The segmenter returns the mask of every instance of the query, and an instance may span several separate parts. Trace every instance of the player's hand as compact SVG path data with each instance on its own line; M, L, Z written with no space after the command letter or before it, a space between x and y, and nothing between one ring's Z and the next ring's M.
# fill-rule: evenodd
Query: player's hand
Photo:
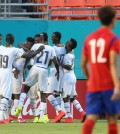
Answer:
M45 49L45 45L44 47L43 45L39 47L38 50L40 52Z
M14 70L13 73L15 78L17 79L18 78L18 74L21 72L18 70Z
M112 101L117 101L120 97L120 89L119 88L115 88L113 94L111 98Z
M59 81L59 73L57 71L55 75L56 76L58 81Z

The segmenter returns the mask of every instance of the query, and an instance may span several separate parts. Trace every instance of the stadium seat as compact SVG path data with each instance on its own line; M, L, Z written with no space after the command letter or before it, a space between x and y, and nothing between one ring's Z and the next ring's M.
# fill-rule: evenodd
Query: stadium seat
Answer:
M120 0L107 0L106 4L107 2L107 5L111 5L115 7L120 7Z
M106 4L106 1L104 0L85 0L85 6L90 7L98 7L102 6Z
M50 9L52 7L63 7L64 5L64 0L49 0L49 5Z
M120 15L120 10L117 10L117 14L119 14ZM117 15L117 19L120 20L120 16L118 16Z
M85 20L83 19L87 20L90 20L94 18L90 16L85 15L88 14L93 14L93 11L91 10L75 10L77 11L73 11L72 14L83 14L85 16L72 16L71 19L74 20Z
M70 20L72 18L70 17L64 16L66 17L62 16L58 16L61 14L61 15L66 14L72 14L72 11L62 11L58 10L60 11L53 11L52 14L55 15L59 15L55 17L52 17L52 20Z
M84 0L66 0L65 4L63 5L66 7L83 7L84 5Z

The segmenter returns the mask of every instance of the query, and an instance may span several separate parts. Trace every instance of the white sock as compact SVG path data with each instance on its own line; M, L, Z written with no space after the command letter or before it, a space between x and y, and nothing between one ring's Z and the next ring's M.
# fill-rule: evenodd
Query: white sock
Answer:
M46 107L46 103L42 102L40 104L40 118L43 118L45 113Z
M72 116L70 106L70 102L64 102L64 107L66 111L68 118L72 118Z
M53 107L59 112L61 109L61 108L58 104L55 97L53 95L49 95L48 98L48 99Z
M26 93L21 93L19 101L19 105L17 105L23 107L24 102L26 98Z
M56 99L58 103L58 104L61 108L61 97L59 96L57 97L56 98Z
M10 115L12 107L13 107L13 100L8 100L8 105L7 110L4 115L5 119L8 119Z
M17 109L19 102L19 100L18 99L14 99L14 103L15 111ZM22 118L21 112L18 118L18 119L21 118Z
M30 97L30 104L33 115L35 118L37 115L36 110L37 106L36 102L36 98L32 98L32 100Z
M83 112L83 110L79 102L75 99L73 102L73 104L79 112Z
M4 120L4 115L7 110L8 106L8 100L4 98L1 99L0 108L0 120Z

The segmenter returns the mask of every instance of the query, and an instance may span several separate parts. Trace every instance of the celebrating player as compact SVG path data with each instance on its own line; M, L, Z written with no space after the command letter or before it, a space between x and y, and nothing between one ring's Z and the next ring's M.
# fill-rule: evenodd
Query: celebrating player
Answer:
M6 40L7 44L4 46L0 46L0 61L1 59L0 66L0 84L1 82L0 87L1 100L0 103L0 123L5 123L4 120L4 115L7 110L9 100L11 100L11 97L13 89L12 84L13 86L13 81L12 77L13 79L12 72L12 65L15 59L23 57L21 58L31 58L38 54L39 52L43 50L44 47L43 46L39 48L39 49L34 52L28 53L22 53L24 52L20 50L22 49L20 49L13 47L14 40L14 36L11 34L7 34L6 36Z
M116 19L116 12L114 8L110 6L104 6L98 11L98 15L102 24L102 27L88 36L85 41L85 43L83 49L82 61L81 62L83 70L86 75L88 79L88 84L86 100L87 114L87 119L84 125L82 130L82 134L92 134L92 131L95 123L101 113L106 112L108 116L108 134L118 134L117 119L117 114L119 111L120 103L120 88L118 76L118 71L117 60L118 54L120 50L120 43L118 38L112 31L115 25ZM89 69L87 65L87 64L89 63Z
M41 43L41 39L39 34L36 34L34 38L34 44L39 43Z
M41 41L44 45L48 45L48 37L47 33L41 33L40 35Z
M21 112L24 101L26 97L26 95L30 89L30 87L37 83L38 81L38 85L41 92L41 96L40 113L40 118L39 122L43 123L47 123L45 122L44 122L43 118L46 108L46 99L45 92L47 88L48 83L47 80L48 75L47 72L49 61L52 59L55 65L56 71L57 71L56 74L58 80L59 78L59 67L57 62L56 55L54 50L51 46L45 45L44 45L45 49L39 54L34 58L34 64L31 69L25 82L25 86L23 91L20 96L19 106L18 107L15 113L16 116L19 116L20 112ZM32 48L33 51L37 51L35 50L37 49L42 45L44 44L33 44L35 45Z

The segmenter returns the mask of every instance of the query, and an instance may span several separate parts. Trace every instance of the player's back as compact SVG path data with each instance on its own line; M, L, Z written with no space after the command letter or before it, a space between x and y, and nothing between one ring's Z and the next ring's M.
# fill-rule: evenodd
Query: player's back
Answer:
M18 50L20 49L13 47L8 47L0 46L0 71L5 71L10 70L12 73L12 66L13 62L17 57L18 59L19 52L22 52ZM20 57L22 55L21 53Z
M109 53L112 48L114 50L118 47L115 47L119 44L115 44L118 42L118 39L115 34L113 34L111 30L107 28L103 27L101 27L96 31L88 36L85 42L85 46L84 47L83 52L87 57L90 64L90 75L89 82L88 91L92 92L96 91L109 90L114 88L114 87L110 71L109 57Z
M39 53L41 54L37 54L34 59L35 60L34 64L35 62L35 66L40 66L38 67L46 68L47 70L48 66L48 65L51 59L53 59L56 55L54 50L51 46L45 45L44 45L45 49L41 52ZM42 45L44 44L34 44L36 45L33 47L36 47L36 50Z

